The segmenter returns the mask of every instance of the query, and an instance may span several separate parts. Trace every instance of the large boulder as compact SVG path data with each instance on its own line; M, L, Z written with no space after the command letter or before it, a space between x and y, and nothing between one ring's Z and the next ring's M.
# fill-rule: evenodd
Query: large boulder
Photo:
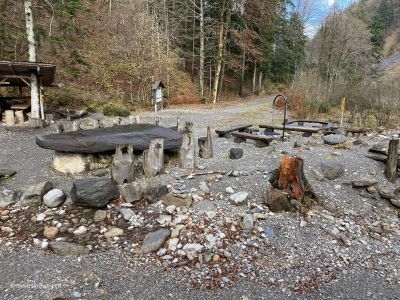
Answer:
M272 212L276 212L289 211L291 207L290 204L289 200L287 195L281 191L275 188L267 192L265 202L269 208Z
M325 143L329 145L336 145L341 144L346 142L347 140L346 136L345 136L341 134L333 134L325 136L323 140L324 142Z
M82 179L74 180L73 186L70 193L73 202L77 205L87 207L100 208L106 206L110 201L119 197L119 192L117 187L110 179L100 178L86 178Z
M41 183L34 186L29 187L24 193L21 198L21 202L23 205L34 206L40 206L42 203L43 196L53 188L53 184L51 182L47 181Z
M155 182L156 183L149 184L145 189L143 196L146 201L152 204L157 202L163 198L168 192L168 188L167 185Z
M231 204L237 205L241 205L245 204L247 198L249 194L247 192L243 191L241 192L240 192L233 194L229 197Z
M343 165L341 163L332 161L330 162L325 162L321 163L321 169L323 174L326 179L330 180L334 180L338 178L343 175L345 170Z
M144 185L138 182L130 182L132 183L128 183L121 185L119 185L118 188L120 192L122 197L125 201L129 203L138 201L142 199L143 198L143 194L145 187Z

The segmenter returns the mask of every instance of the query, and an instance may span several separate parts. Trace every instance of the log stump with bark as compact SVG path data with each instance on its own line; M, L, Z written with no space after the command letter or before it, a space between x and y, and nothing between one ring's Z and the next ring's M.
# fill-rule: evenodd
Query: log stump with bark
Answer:
M309 185L307 180L304 174L304 170L303 159L299 157L284 156L281 161L278 169L276 173L270 180L271 184L276 188L288 195L290 199L295 199L301 203L304 199L306 191L306 189Z
M142 175L138 170L134 157L133 149L133 145L116 145L116 152L113 158L111 166L111 177L113 181L120 185L126 183L133 182L134 180ZM124 153L122 150L126 148L128 152Z

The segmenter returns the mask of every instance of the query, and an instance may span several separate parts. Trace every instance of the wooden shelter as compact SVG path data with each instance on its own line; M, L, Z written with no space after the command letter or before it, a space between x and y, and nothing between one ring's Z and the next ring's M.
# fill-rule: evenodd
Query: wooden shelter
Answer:
M31 74L36 74L38 79L39 87L50 86L55 86L54 83L56 68L55 64L36 62L6 61L0 61L0 87L19 87L19 96L11 97L0 97L0 105L5 102L10 109L17 110L24 110L31 107L31 97L23 97L22 88L26 87L31 88Z

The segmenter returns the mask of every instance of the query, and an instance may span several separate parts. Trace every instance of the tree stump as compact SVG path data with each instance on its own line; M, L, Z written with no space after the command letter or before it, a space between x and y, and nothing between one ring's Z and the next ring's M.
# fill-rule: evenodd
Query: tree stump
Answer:
M398 155L399 145L399 139L391 139L389 143L388 154L386 164L386 169L385 174L387 179L392 182L396 180L397 178Z
M14 111L12 110L6 110L5 113L5 118L6 126L15 126L15 120Z
M113 181L120 185L126 183L133 182L136 178L140 176L135 165L133 150L133 146L131 145L125 146L127 145L116 145L116 152L113 158L111 166L111 177ZM127 153L123 153L123 149L127 146Z
M186 122L182 140L182 145L179 152L179 156L180 168L184 169L188 169L193 171L195 168L195 146L193 128L193 124L189 122Z
M276 175L272 180L272 185L282 191L288 194L290 199L295 199L300 202L302 202L304 198L305 192L305 188L308 184L304 174L303 159L298 157L284 156L281 161L278 171Z
M213 158L213 149L211 131L209 125L207 128L207 137L202 137L198 139L199 153L199 157L204 159L208 159Z
M164 169L164 139L159 138L151 140L150 144L148 149L143 152L143 167L144 173L146 177L152 177L162 173Z

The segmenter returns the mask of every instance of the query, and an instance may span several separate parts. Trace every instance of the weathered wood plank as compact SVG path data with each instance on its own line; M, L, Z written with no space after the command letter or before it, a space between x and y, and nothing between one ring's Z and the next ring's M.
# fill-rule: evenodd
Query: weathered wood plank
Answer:
M252 126L252 124L245 124L243 125L237 125L224 129L216 129L215 132L219 135L217 136L222 137L230 133L237 131L241 132Z

